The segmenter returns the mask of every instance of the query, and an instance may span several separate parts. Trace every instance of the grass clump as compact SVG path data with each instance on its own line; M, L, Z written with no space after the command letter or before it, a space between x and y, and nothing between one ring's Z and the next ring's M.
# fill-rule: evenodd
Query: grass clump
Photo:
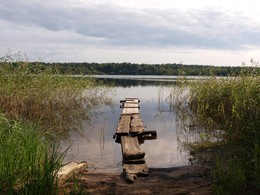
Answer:
M10 120L4 115L0 113L0 138L1 142L0 149L0 194L55 194L57 190L57 186L56 173L61 164L60 164L64 154L60 154L56 145L52 145L45 139L43 134L36 129L35 126L26 124L12 120Z

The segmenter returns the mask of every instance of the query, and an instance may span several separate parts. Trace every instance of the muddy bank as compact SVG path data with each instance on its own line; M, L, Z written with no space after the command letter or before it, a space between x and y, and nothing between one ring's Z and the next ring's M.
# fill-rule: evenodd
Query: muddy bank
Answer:
M145 177L138 177L135 182L131 184L126 182L124 175L117 173L102 173L88 172L86 171L82 172L81 181L81 190L89 194L144 194L207 194L211 194L211 182L208 178L210 170L200 165L191 165L189 166L178 167L170 168L150 168L150 172L149 176ZM67 187L74 185L68 183Z

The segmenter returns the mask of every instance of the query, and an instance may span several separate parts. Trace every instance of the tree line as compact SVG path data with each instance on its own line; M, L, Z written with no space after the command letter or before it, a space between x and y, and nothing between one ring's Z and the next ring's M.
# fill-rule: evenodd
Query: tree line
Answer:
M32 71L39 71L49 69L55 70L58 74L65 74L86 75L95 74L120 75L178 75L201 76L236 76L242 73L255 74L260 75L260 67L232 66L221 66L199 65L187 65L172 63L174 64L149 64L123 63L93 63L84 62L80 63L76 62L64 63L58 63L36 62L29 62L29 67L30 65ZM14 62L13 64L14 68L19 62Z

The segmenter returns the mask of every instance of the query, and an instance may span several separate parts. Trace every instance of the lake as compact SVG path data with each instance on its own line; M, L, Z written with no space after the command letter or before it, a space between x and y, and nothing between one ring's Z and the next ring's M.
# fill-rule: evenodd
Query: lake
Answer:
M113 98L114 106L110 107L109 106L103 107L99 110L97 115L92 116L91 124L85 122L84 129L79 133L71 133L70 141L62 141L62 148L70 147L63 163L74 161L87 161L91 168L89 169L97 172L122 172L122 168L121 164L122 160L121 148L120 144L117 144L113 138L122 109L120 107L120 100L130 97L140 98L140 114L146 127L145 130L157 130L157 140L147 140L141 145L141 149L145 152L145 159L148 167L161 168L180 166L188 164L188 154L182 149L180 141L178 141L178 134L181 130L177 124L175 111L170 111L169 106L164 100L169 94L170 89L177 87L175 83L177 78L176 76L106 76L101 76L93 76L105 83L109 83L113 82L115 86L111 87L109 96Z

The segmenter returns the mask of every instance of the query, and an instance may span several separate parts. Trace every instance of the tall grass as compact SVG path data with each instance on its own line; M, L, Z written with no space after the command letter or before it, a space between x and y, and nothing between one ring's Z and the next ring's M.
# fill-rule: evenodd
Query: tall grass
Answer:
M41 70L40 66L30 64L18 58L18 61L10 60L10 56L0 63L0 110L5 113L10 117L30 121L37 123L46 129L51 130L56 133L67 134L69 129L74 128L79 128L82 120L88 120L90 114L94 109L103 104L108 104L111 100L106 96L108 89L103 87L99 87L95 81L89 77L75 77L67 75L60 75L55 70L55 68L42 71Z
M64 75L60 75L54 68L43 70L39 65L28 63L19 53L1 58L0 67L0 160L0 194L58 194L57 186L56 173L65 154L58 151L58 146L54 144L48 139L50 135L58 135L55 137L67 136L71 129L79 129L84 120L89 120L91 114L100 106L104 104L109 104L111 100L107 96L107 88L97 86L96 81L89 77Z
M217 78L213 76L209 79L190 83L181 81L179 86L171 91L170 95L167 100L170 107L176 111L177 119L180 119L182 132L178 132L190 145L191 153L196 155L196 153L200 155L196 159L207 158L201 161L210 163L215 162L212 172L213 190L215 194L260 194L260 144L260 79L259 68L249 68L242 72L240 76L227 78ZM201 143L197 143L200 139ZM210 155L209 151L213 152ZM212 137L214 139L207 139Z
M228 79L217 79L213 77L209 80L191 86L191 95L189 103L190 107L196 114L197 123L207 124L208 128L213 132L220 129L224 132L223 141L224 139L226 145L225 150L215 155L222 157L216 159L215 168L212 173L213 183L213 189L216 194L246 194L251 193L256 194L260 192L259 183L260 174L259 170L260 164L260 152L259 148L260 130L260 76L255 76L243 75L239 77Z
M226 138L231 140L243 137L249 135L259 135L260 117L260 77L252 77L243 76L230 79L218 79L214 77L207 81L202 82L191 87L191 93L190 104L191 108L197 115L201 121L205 122L213 127L220 129L225 131Z
M1 142L0 147L0 194L54 194L57 192L56 177L56 173L61 164L60 164L64 154L60 154L56 145L50 145L41 133L34 126L10 120L4 115L0 113L0 138Z

